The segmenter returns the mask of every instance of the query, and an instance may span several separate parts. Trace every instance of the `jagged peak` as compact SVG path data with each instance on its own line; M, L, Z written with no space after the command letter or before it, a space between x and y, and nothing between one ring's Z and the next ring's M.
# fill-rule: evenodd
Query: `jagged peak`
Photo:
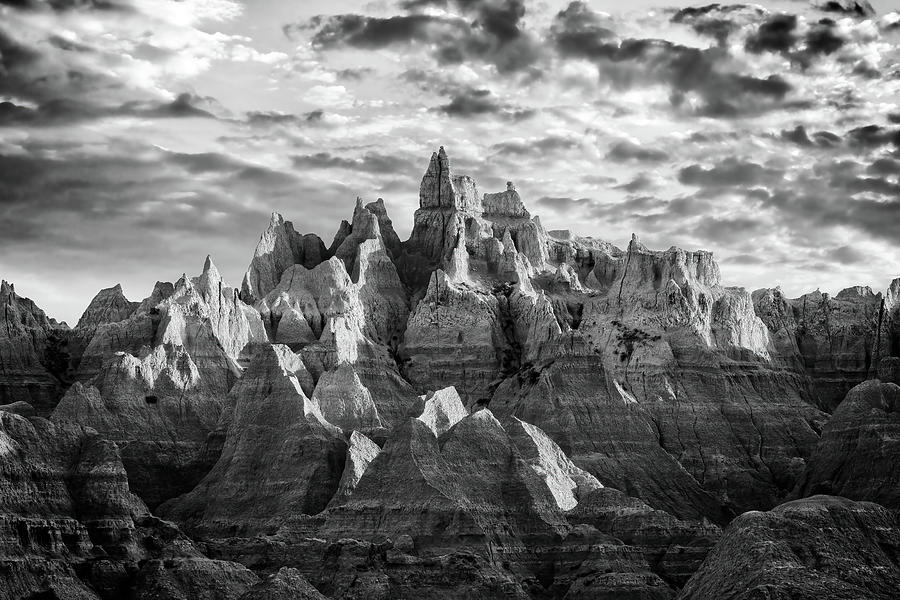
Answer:
M190 279L186 273L182 273L180 277L176 282L174 286L176 292L180 291L185 292L193 288L193 286Z
M642 243L640 241L636 233L632 233L630 242L628 248L628 253L644 253L648 252L648 248Z
M428 426L436 436L440 436L469 414L464 405L455 387L451 386L420 397L424 402L421 414L416 418Z
M201 276L203 278L207 281L214 281L221 282L222 279L219 271L212 260L211 256L208 254L205 260Z
M5 295L11 295L15 293L15 289L13 284L8 282L4 279L5 280L0 280L0 294Z
M869 298L873 298L876 296L880 296L881 294L875 294L871 287L867 286L853 286L840 290L834 298L839 299Z
M269 229L273 229L282 225L286 222L282 214L276 211L273 211L270 216L270 220L268 226Z
M892 309L900 306L900 278L895 278L890 284L885 295L885 301L888 308Z
M526 208L513 182L510 181L506 183L507 189L501 192L484 194L482 201L484 215L488 218L491 216L499 216L517 218L531 218L530 214Z

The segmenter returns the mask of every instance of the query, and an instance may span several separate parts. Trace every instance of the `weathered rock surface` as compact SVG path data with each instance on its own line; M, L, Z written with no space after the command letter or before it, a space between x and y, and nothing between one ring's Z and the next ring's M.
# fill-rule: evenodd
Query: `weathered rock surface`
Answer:
M759 290L753 293L756 311L766 324L772 335L778 354L790 364L799 364L812 379L812 396L817 405L829 412L833 411L852 387L866 379L873 371L881 357L890 356L891 346L890 333L893 319L882 293L874 294L870 288L854 287L843 290L834 297L818 292L807 294L796 299L786 299L779 290Z
M159 578L149 574L156 564L156 571L191 571L180 580L191 579L193 591L201 597L234 597L245 588L234 584L232 573L244 573L243 578L255 584L257 577L239 565L206 559L175 526L152 517L144 504L129 491L127 476L115 444L103 439L90 429L65 424L57 425L41 418L26 418L0 410L0 599L38 598L97 599L112 600L127 597L171 599L188 597L170 592L171 585L157 586ZM206 590L219 589L225 595L211 596ZM191 568L181 569L181 563L189 563Z
M900 585L900 529L889 511L880 505L827 496L815 496L810 498L789 502L767 512L749 512L735 519L697 572L686 584L678 598L687 600L715 598L725 600L764 598L791 600L800 598L857 599L861 598L884 599L895 598Z
M117 284L113 287L101 290L93 299L80 318L76 328L82 330L96 330L99 326L110 323L115 323L123 321L130 317L141 303L130 302L124 295L121 285Z
M84 365L85 360L93 356L104 357L95 375L87 381L73 384L50 416L54 422L69 422L89 426L119 444L132 489L152 507L172 497L190 490L214 464L218 447L207 447L207 437L216 429L219 418L227 405L228 391L240 375L253 344L267 340L259 314L237 298L237 292L226 286L209 258L200 277L190 279L183 277L171 291L159 283L153 293L127 320L99 325L83 359L84 370L92 371L96 364Z
M0 551L16 590L77 598L299 597L372 598L674 598L700 566L730 520L737 519L684 593L688 597L719 598L709 590L737 581L728 593L794 597L834 588L835 597L855 597L862 573L874 572L874 598L893 580L895 528L875 506L819 498L780 506L786 499L828 492L900 510L896 438L900 440L900 278L882 295L863 287L787 300L779 291L726 288L711 252L648 249L634 235L627 248L544 228L515 186L482 195L472 178L454 173L444 148L432 156L422 181L410 240L400 242L383 201L357 203L329 246L275 213L258 244L239 293L226 285L210 259L199 276L157 285L142 303L130 302L117 286L100 291L73 330L54 322L5 283L0 286L0 417L8 437L0 437L0 516ZM844 530L865 558L859 567L846 548L831 548ZM174 526L151 517L145 504L203 540L197 547ZM746 542L759 560L732 557ZM823 540L810 539L815 526L826 528Z
M268 227L261 237L256 249L255 254L242 283L241 296L246 302L251 303L263 298L278 284L285 270L296 264L301 264L311 269L327 258L327 251L321 239L313 235L302 235L296 232L291 221L286 221L279 213L273 213Z
M48 414L58 400L70 375L70 357L67 346L68 328L51 319L29 299L18 295L13 285L3 280L0 284L0 308L2 319L0 323L0 404L11 404L17 402L27 402L41 414Z
M335 506L345 503L353 493L367 468L380 452L380 448L376 443L357 431L353 431L350 435L345 464L337 490L329 504Z
M380 535L391 537L407 535L444 550L453 549L465 538L486 546L494 543L520 545L523 540L536 536L549 538L564 533L568 527L549 489L523 458L500 423L488 410L481 410L459 421L439 439L427 425L418 419L410 419L396 430L378 455L369 465L347 502L328 511L323 531L330 537L354 537L370 541Z
M255 585L240 597L240 600L328 600L320 593L295 569L287 568L281 568L278 572Z
M212 469L191 492L160 507L161 514L199 530L246 532L260 531L270 524L276 528L280 520L295 514L314 514L323 510L338 488L347 448L339 430L325 420L317 406L306 397L294 373L302 368L299 358L284 346L263 345L244 375L229 395L234 406L221 455Z
M798 485L798 493L801 497L816 494L838 495L852 499L876 502L894 510L900 510L900 386L893 382L869 380L853 388L824 427L818 444L808 463L806 472Z

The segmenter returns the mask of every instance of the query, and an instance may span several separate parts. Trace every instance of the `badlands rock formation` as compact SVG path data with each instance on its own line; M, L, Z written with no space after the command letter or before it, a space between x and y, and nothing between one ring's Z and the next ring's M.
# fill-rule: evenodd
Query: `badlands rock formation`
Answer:
M726 286L711 252L647 249L635 235L627 248L544 228L514 184L483 195L473 179L455 172L442 148L427 163L409 240L398 238L384 201L357 201L330 244L274 214L260 240L239 291L228 287L209 258L199 276L156 283L146 300L129 301L117 285L99 292L73 330L55 321L4 282L0 291L4 317L0 337L0 588L10 598L401 598L624 598L880 598L897 583L898 431L900 364L900 278L883 294L864 288L786 299L778 288L752 292Z
M798 485L798 494L802 496L817 494L837 495L853 499L876 502L895 511L900 511L900 387L892 380L886 380L890 373L885 373L886 367L881 374L884 379L867 381L853 388L825 426L816 449L809 461L806 473Z
M895 517L880 505L827 496L814 496L789 502L767 512L752 511L738 517L728 528L720 541L678 596L683 600L715 598L725 600L760 598L783 600L802 598L893 599L900 588L900 538Z

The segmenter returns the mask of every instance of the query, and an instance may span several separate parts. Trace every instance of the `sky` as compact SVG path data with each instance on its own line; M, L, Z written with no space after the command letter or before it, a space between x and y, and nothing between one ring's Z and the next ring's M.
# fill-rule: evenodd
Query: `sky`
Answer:
M132 301L148 296L155 282L198 274L208 253L230 284L238 286L272 211L281 212L299 231L318 233L329 245L342 219L350 218L357 195L367 201L382 197L402 239L411 228L421 178L432 152L444 145L455 173L475 176L481 192L502 191L510 180L547 229L566 229L626 246L633 232L650 248L708 249L716 253L726 286L781 287L791 297L817 289L832 293L855 284L883 290L900 270L900 14L890 12L892 0L871 1L875 15L826 11L805 0L715 5L669 0L374 0L304 0L0 0L0 275L56 318L74 324L97 290L119 283Z

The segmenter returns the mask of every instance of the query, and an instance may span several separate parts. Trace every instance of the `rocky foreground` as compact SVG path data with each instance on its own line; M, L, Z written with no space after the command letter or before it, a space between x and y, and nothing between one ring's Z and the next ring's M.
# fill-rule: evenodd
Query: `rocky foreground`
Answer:
M443 148L426 167L410 240L400 241L382 202L358 203L329 246L274 214L239 289L228 287L209 258L200 275L157 284L145 301L129 302L118 285L99 292L74 329L58 323L3 281L0 303L0 598L119 599L444 598L601 599L897 598L900 576L900 278L883 294L860 288L788 299L777 289L748 291L722 286L718 267L709 252L650 251L634 237L627 248L543 228L511 183L500 193L481 194L472 178L454 175Z

